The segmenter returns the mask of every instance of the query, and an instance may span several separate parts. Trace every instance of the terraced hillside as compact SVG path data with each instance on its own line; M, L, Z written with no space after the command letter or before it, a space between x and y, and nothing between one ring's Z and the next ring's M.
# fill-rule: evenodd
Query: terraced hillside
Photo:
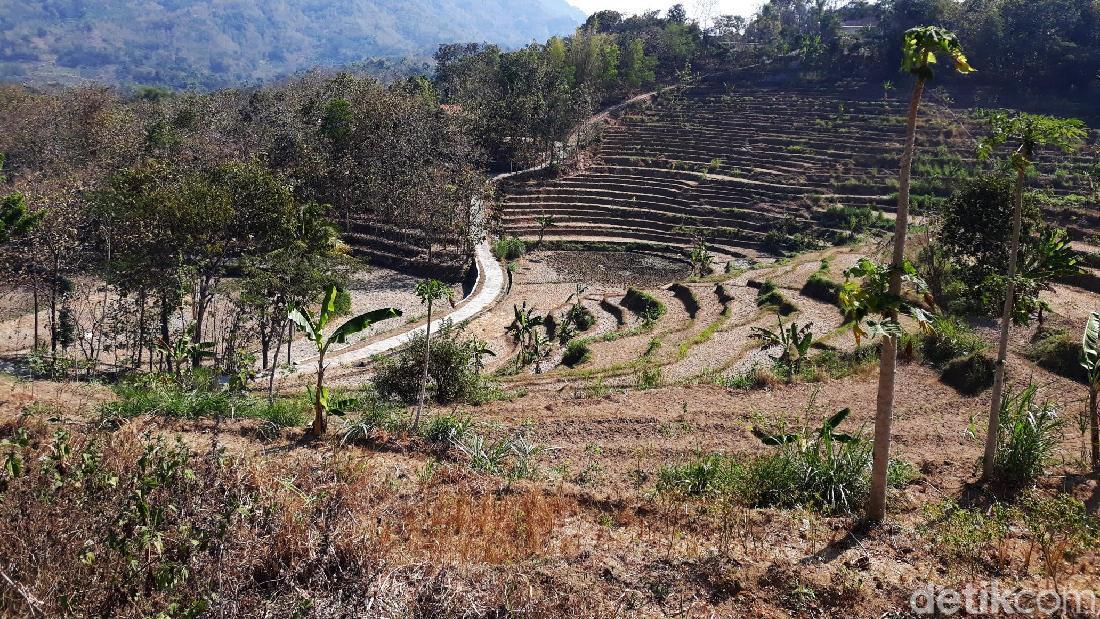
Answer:
M616 117L606 128L592 162L576 172L554 180L530 179L509 184L500 211L506 232L531 239L543 231L549 238L690 245L701 237L715 249L737 255L805 248L807 234L824 241L847 237L842 224L829 214L830 207L865 207L890 212L896 201L896 170L904 136L905 101L885 99L858 85L828 89L759 87L713 81L684 91L668 91ZM914 204L919 209L949 194L955 182L977 164L973 156L975 141L983 130L969 112L930 103L923 108L914 173ZM1080 238L1100 226L1096 211L1094 182L1099 175L1095 144L1078 154L1041 163L1035 185L1047 190L1058 219ZM538 219L553 215L556 225L542 231Z

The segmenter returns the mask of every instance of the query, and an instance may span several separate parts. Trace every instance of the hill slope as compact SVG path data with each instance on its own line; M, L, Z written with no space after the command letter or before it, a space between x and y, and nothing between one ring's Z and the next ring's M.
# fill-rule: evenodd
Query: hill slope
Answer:
M278 76L318 65L344 65L372 58L431 54L439 43L485 41L513 46L571 31L585 16L562 0L39 0L0 0L0 80L40 81L85 78L114 82L216 87Z

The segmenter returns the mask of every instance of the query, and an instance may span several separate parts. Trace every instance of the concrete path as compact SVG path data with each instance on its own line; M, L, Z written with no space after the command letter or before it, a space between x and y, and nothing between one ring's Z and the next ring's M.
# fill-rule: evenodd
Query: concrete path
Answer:
M473 318L493 305L498 298L504 291L506 285L504 270L492 254L489 242L485 240L475 248L475 260L478 276L472 296L468 298L452 312L432 321L431 328L433 332L439 331L445 320L457 325ZM328 357L328 367L347 366L368 360L373 356L391 351L408 344L411 340L425 332L426 325L422 325L406 332L383 339L364 346L351 346L342 350L331 351ZM295 373L312 373L316 369L306 361L299 361L299 367Z

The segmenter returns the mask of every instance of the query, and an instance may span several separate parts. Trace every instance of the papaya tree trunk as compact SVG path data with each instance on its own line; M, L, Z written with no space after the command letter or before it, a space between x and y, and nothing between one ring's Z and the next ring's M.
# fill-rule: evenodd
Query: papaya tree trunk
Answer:
M426 399L426 389L429 376L430 349L431 341L431 328L433 301L429 296L427 304L427 323L426 328L425 351L423 361L423 367L417 408L413 423L413 428L418 427Z
M871 484L866 511L868 522L881 522L885 517L886 505L887 478L889 462L898 342L897 336L890 336L883 339L876 407ZM899 190L889 288L890 294L897 296L901 294L902 278L910 202L910 182L915 146L917 115L925 84L925 79L917 79L908 111L906 139L899 176ZM897 316L895 311L889 318L896 320Z
M1001 319L998 351L992 393L983 463L982 479L987 481L992 478L1000 426L1000 415L1004 392L1008 348L1011 324L1015 302L1015 281L1022 228L1022 200L1026 169L1022 164L1018 167L1014 198L1012 232L1010 246L1008 272L1004 304Z

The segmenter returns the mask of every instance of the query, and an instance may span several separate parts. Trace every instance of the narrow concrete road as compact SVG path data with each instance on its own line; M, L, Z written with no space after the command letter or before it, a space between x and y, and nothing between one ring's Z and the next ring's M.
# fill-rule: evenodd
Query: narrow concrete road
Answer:
M492 255L489 241L485 240L475 248L475 259L478 275L473 294L452 312L432 321L431 328L433 332L437 331L446 320L456 325L473 318L493 305L497 299L505 290L505 273L499 262ZM402 347L418 336L424 333L427 325L422 325L406 332L359 347L353 345L345 349L330 352L328 357L329 367L346 366L367 360L374 356ZM316 369L313 364L306 363L314 359L299 361L299 367L294 373L313 373Z

